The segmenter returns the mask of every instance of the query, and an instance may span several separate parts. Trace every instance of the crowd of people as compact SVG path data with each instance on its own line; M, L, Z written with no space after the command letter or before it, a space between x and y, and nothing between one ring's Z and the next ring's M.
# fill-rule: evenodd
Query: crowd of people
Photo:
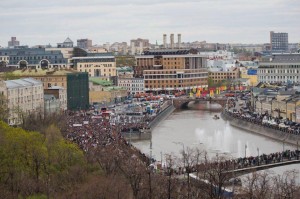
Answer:
M300 136L300 124L286 120L287 121L283 121L279 118L270 116L268 113L258 114L260 113L248 113L250 112L245 113L242 111L233 111L225 110L224 113L229 115L232 117L236 118L259 125L263 126L267 128L278 130L287 133L296 135Z

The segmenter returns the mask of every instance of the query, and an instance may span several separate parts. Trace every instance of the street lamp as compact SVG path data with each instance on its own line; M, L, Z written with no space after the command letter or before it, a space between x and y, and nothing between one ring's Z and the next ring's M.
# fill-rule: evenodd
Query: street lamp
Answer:
M260 162L259 152L259 148L257 146L258 158L258 167Z
M245 146L245 159L246 157L247 145L246 143Z

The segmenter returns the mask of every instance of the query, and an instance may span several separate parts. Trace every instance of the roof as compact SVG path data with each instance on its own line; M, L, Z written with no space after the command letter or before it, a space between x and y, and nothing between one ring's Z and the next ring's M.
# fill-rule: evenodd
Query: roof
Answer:
M59 89L60 90L65 88L58 86L54 86L47 88L50 90L54 90Z
M69 37L63 42L66 43L73 43L73 42Z
M78 71L72 70L45 70L41 69L33 70L26 69L28 70L16 70L12 72L13 75L20 76L46 76L53 75L65 75L71 73L78 73Z
M104 88L106 92L107 91L120 90L128 90L126 88L122 87L115 86L112 86Z
M279 63L300 63L300 53L284 53L280 54L274 54L271 56L267 56L269 57L264 58L262 62L260 62L260 64Z
M37 85L42 85L42 82L38 80L31 78L21 78L23 79L9 80L5 81L6 87L9 88L14 88L27 87Z
M91 82L95 84L96 84L104 86L110 86L114 84L110 81L105 80L95 77L90 77L89 80Z

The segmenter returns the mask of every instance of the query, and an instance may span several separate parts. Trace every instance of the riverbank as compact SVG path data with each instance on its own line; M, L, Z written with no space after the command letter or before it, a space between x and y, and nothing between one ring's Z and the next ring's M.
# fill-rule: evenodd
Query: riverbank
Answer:
M257 124L230 116L224 109L221 114L221 117L225 120L229 121L230 125L259 135L273 139L277 141L286 143L297 146L297 142L299 138L299 136L274 129L270 128Z

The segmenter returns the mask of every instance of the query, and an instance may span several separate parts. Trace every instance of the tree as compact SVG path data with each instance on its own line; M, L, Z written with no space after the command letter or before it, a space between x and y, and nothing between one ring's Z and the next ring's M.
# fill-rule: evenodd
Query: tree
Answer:
M9 111L6 97L2 94L0 94L0 120L7 122L8 121Z

